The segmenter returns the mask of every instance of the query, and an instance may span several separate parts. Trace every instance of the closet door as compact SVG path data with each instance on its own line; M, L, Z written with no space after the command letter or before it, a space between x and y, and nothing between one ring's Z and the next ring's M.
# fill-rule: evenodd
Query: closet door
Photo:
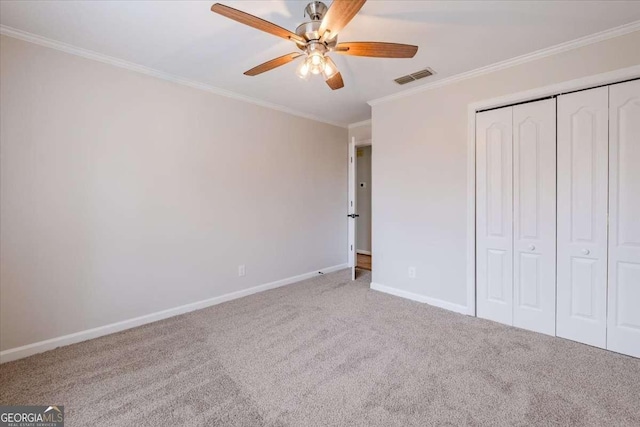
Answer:
M514 294L513 325L519 327L555 336L556 296L556 100L551 99L520 105L513 107L513 217L514 222L513 289Z
M608 301L607 348L614 351L640 357L640 80L610 86L609 165L609 278Z
M607 265L608 131L608 87L603 87L558 97L558 134L557 161L558 167L557 268L557 336L604 348L606 344Z
M477 316L511 325L513 321L513 244L512 221L512 107L499 109L476 114L476 161L477 177L476 220Z

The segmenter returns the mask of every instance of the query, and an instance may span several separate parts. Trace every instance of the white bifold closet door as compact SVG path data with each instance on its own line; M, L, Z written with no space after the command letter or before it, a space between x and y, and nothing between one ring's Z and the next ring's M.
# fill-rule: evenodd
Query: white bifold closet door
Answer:
M609 86L609 251L607 348L614 351L640 357L640 80Z
M476 250L477 316L507 324L513 324L513 272L512 175L512 106L476 114L476 171L477 175L476 220Z
M479 113L476 117L476 134L477 200L476 204L477 314L480 317L548 334L555 335L555 203L556 195L555 100L546 100Z
M513 256L514 288L513 325L518 327L555 336L556 297L556 99L550 99L513 106L513 197L514 243Z
M557 163L558 167L557 268L557 336L599 347L606 348L607 324L607 242L608 158L608 87L603 87L569 94L558 97L558 114Z

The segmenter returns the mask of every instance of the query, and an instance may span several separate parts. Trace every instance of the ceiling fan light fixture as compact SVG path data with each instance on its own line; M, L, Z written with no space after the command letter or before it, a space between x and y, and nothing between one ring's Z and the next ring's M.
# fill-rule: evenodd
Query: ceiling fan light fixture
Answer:
M326 56L325 58L325 62L324 67L322 72L325 79L326 80L330 79L338 73L338 70L336 65L332 60L330 57Z
M320 65L324 62L324 58L322 54L322 53L315 51L309 54L309 59L312 65L316 66Z
M305 61L308 66L311 73L315 75L321 74L325 67L326 60L323 54L319 52L315 51L309 54Z
M306 58L305 60L300 63L296 70L296 72L297 76L304 80L308 80L311 74L310 71L310 67Z
M315 75L317 75L321 74L323 70L323 66L312 66L311 69L311 73Z

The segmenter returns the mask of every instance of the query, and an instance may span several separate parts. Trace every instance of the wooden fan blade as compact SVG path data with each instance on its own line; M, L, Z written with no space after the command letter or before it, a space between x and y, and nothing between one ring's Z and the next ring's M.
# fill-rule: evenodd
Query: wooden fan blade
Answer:
M344 83L341 75L339 72L329 79L326 80L327 85L333 90L336 90L344 87Z
M386 58L410 58L414 57L418 50L418 46L381 42L347 42L337 44L334 52L345 55Z
M265 72L286 64L303 55L302 53L291 53L271 60L257 66L243 73L248 76L254 76Z
M277 25L252 15L230 7L217 3L211 7L211 11L241 23L282 38L295 41L302 43L307 43L304 39L296 34Z
M329 30L330 32L327 39L332 39L352 20L362 7L367 0L334 0L330 6L323 19L318 32L325 37L325 31Z

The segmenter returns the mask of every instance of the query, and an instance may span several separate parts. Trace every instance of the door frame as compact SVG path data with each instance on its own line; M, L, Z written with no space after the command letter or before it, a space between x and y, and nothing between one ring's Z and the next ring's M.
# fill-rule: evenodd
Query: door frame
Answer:
M532 101L547 97L556 96L564 93L593 88L599 86L613 84L640 77L640 65L637 65L613 71L567 81L560 83L468 104L467 153L467 275L467 315L476 316L476 205L476 113L479 111Z

